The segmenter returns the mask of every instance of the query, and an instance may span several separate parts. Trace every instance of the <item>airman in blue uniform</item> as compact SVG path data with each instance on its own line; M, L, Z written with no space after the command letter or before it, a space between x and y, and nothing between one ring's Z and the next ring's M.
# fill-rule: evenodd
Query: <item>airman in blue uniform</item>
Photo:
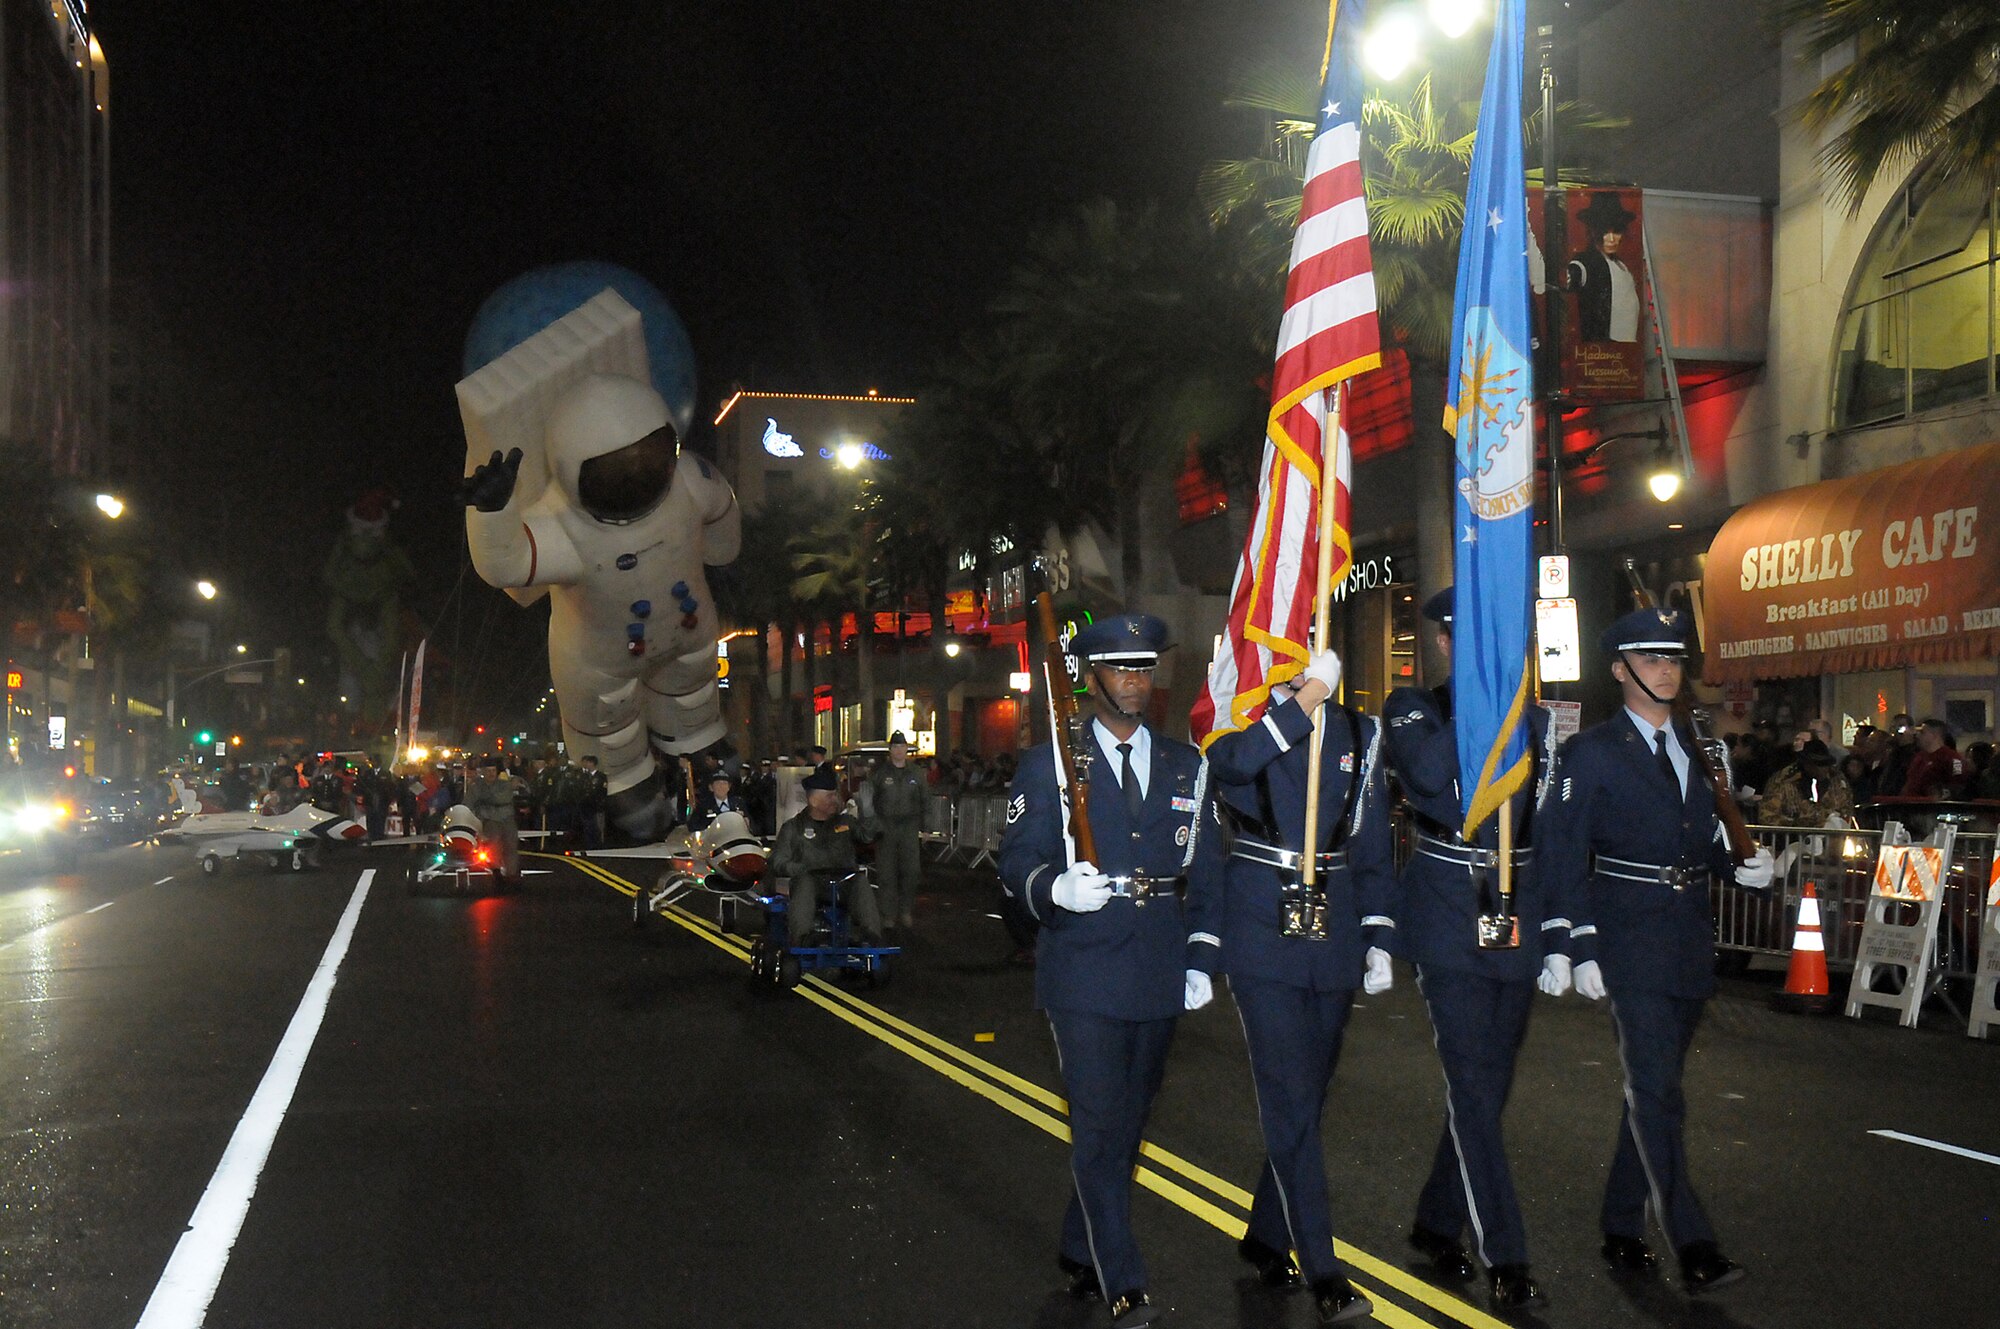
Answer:
M1074 638L1067 649L1083 663L1091 700L1080 755L1088 757L1088 819L1099 859L1077 860L1071 847L1054 753L1046 743L1024 753L1011 791L998 862L1003 887L1037 922L1036 1003L1050 1018L1069 1105L1074 1187L1063 1223L1057 1260L1076 1296L1107 1296L1115 1329L1152 1323L1160 1311L1148 1298L1146 1269L1130 1226L1131 1189L1145 1122L1162 1080L1177 1017L1211 1001L1221 903L1221 829L1205 762L1193 746L1170 739L1143 722L1166 626L1147 614L1099 620Z
M1399 921L1403 955L1415 963L1446 1080L1447 1110L1429 1179L1420 1195L1410 1242L1447 1276L1469 1280L1476 1271L1460 1241L1469 1228L1496 1306L1510 1310L1541 1304L1543 1298L1529 1271L1525 1230L1504 1147L1502 1120L1537 981L1555 996L1567 988L1568 921L1550 911L1534 870L1532 844L1536 811L1547 792L1553 759L1547 710L1533 705L1526 712L1533 768L1513 800L1511 885L1519 946L1489 950L1479 945L1479 918L1498 910L1498 817L1485 821L1470 844L1463 837L1460 769L1449 679L1434 689L1402 688L1391 693L1384 710L1388 754L1409 808L1416 840L1403 872ZM1425 602L1423 616L1437 625L1437 647L1450 659L1454 599L1449 587Z
M1237 732L1223 732L1208 744L1207 757L1235 835L1226 873L1220 959L1243 1024L1267 1150L1240 1253L1274 1289L1309 1284L1321 1324L1365 1319L1374 1307L1354 1286L1335 1252L1320 1122L1358 986L1375 995L1390 988L1395 880L1379 725L1343 705L1326 706L1315 852L1318 891L1323 892L1323 915L1315 925L1285 918L1300 902L1313 716L1339 687L1340 661L1331 651L1314 654L1292 687L1279 683L1262 715Z
M1767 849L1742 864L1731 860L1691 731L1671 706L1683 685L1687 627L1679 612L1644 608L1618 619L1600 639L1622 692L1624 710L1564 744L1537 841L1537 870L1571 924L1575 990L1592 1001L1609 995L1625 1078L1625 1108L1601 1212L1604 1258L1615 1272L1643 1275L1658 1263L1644 1240L1648 1202L1693 1293L1740 1280L1743 1269L1723 1255L1689 1178L1684 1141L1683 1065L1707 1000L1714 991L1714 923L1708 898L1711 874L1732 873L1737 883L1754 891L1769 888L1773 865Z

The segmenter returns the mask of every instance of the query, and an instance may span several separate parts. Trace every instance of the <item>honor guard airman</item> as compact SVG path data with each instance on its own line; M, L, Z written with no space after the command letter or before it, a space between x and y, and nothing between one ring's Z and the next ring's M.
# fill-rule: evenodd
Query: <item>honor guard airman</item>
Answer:
M1087 816L1099 859L1071 861L1055 750L1045 743L1024 753L1010 795L998 864L1004 889L1037 920L1036 1001L1052 1025L1071 1114L1073 1189L1061 1230L1058 1261L1077 1297L1106 1296L1116 1328L1152 1323L1160 1310L1147 1297L1147 1272L1130 1225L1131 1183L1150 1106L1159 1088L1177 1017L1210 1001L1221 893L1220 825L1204 760L1191 745L1171 740L1143 721L1167 629L1151 615L1102 619L1075 636L1067 650L1081 661L1092 701L1079 746L1088 766Z
M1683 1065L1707 1000L1716 988L1710 876L1729 872L1746 889L1768 889L1773 873L1768 850L1739 865L1730 856L1691 728L1672 708L1684 682L1687 625L1679 612L1645 608L1620 617L1600 638L1625 702L1623 711L1564 744L1537 840L1537 870L1571 927L1574 987L1592 1001L1609 995L1625 1078L1625 1108L1601 1210L1604 1258L1615 1273L1646 1274L1657 1266L1644 1237L1648 1201L1692 1293L1736 1282L1745 1271L1723 1255L1689 1178L1684 1139Z
M1415 841L1403 871L1399 926L1403 955L1415 964L1446 1080L1447 1108L1430 1175L1418 1201L1410 1242L1444 1275L1463 1281L1477 1272L1460 1241L1469 1230L1496 1306L1510 1310L1539 1305L1543 1299L1530 1273L1522 1215L1504 1149L1502 1119L1538 979L1555 996L1569 985L1567 921L1549 910L1535 874L1531 846L1536 810L1547 793L1553 760L1547 711L1531 705L1525 714L1533 768L1512 800L1511 880L1515 946L1482 946L1480 918L1497 916L1499 901L1498 817L1489 818L1466 842L1450 679L1433 689L1399 688L1389 696L1384 712L1389 759L1409 807ZM1438 649L1450 660L1454 599L1449 587L1427 600L1422 614L1435 625Z
M1207 747L1208 762L1236 835L1226 867L1220 957L1244 1030L1267 1150L1240 1254L1273 1289L1309 1285L1321 1324L1344 1323L1369 1316L1373 1309L1336 1256L1320 1124L1357 986L1374 995L1390 988L1395 876L1379 732L1375 722L1342 705L1325 706L1339 684L1340 661L1331 651L1315 654L1296 679L1297 691L1279 683L1262 715L1242 730L1220 734ZM1315 710L1326 708L1316 835L1316 883L1303 882L1310 738Z

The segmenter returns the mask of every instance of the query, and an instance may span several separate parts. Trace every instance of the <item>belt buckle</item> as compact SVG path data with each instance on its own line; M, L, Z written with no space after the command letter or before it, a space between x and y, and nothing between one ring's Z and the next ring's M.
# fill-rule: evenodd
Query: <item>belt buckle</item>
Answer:
M1500 860L1497 851L1487 849L1482 846L1473 845L1467 847L1469 856L1468 865L1475 870L1489 870L1498 867Z
M1323 890L1307 887L1300 882L1283 886L1281 894L1281 936L1318 941L1328 940L1328 900Z
M1688 883L1690 875L1689 869L1676 865L1661 868L1661 881L1677 892L1683 891Z

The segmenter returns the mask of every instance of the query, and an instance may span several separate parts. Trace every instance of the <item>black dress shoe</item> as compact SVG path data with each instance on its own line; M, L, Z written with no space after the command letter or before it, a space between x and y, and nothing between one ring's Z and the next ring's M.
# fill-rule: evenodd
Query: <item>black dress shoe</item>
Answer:
M1634 1238L1607 1234L1600 1252L1613 1273L1650 1274L1657 1268L1657 1260L1644 1241Z
M1299 1269L1289 1252L1278 1250L1252 1236L1247 1235L1239 1242L1239 1254L1242 1259L1256 1268L1260 1282L1273 1289L1287 1290L1299 1287L1302 1282Z
M1489 1271L1492 1303L1501 1310L1514 1310L1540 1306L1547 1304L1538 1286L1533 1280L1526 1264L1505 1264L1493 1266Z
M1068 1294L1075 1299L1102 1301L1104 1297L1098 1273L1093 1265L1071 1259L1065 1255L1058 1254L1058 1268L1069 1280Z
M1345 1324L1372 1316L1374 1308L1372 1302L1362 1294L1345 1277L1331 1277L1314 1281L1311 1286L1320 1325Z
M1154 1306L1143 1289L1132 1289L1113 1299L1110 1306L1112 1329L1129 1329L1154 1323L1161 1313L1161 1308Z
M1711 1291L1743 1279L1746 1271L1723 1255L1713 1241L1702 1241L1688 1244L1679 1251L1681 1267L1687 1290L1692 1293Z
M1409 1233L1409 1244L1429 1260L1435 1271L1445 1277L1460 1281L1470 1280L1475 1274L1476 1269L1469 1255L1457 1241L1418 1225Z

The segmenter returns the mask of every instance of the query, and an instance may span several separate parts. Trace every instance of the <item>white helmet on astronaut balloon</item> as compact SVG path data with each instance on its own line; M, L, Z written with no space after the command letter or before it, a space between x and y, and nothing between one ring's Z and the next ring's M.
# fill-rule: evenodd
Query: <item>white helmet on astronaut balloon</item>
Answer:
M551 478L577 506L599 521L624 525L642 518L655 509L671 487L679 441L664 400L650 384L622 375L592 374L565 390L549 416L546 435Z

